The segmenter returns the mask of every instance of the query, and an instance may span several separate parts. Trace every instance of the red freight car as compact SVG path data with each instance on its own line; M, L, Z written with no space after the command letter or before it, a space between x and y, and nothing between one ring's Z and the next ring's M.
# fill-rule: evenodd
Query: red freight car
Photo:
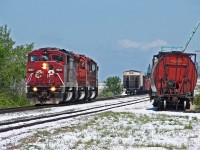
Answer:
M57 104L62 102L80 100L84 100L82 101L88 100L95 99L98 94L98 67L96 62L89 58L83 55L79 55L69 51L63 49L53 48L40 48L42 49L35 50L29 53L28 57L27 72L26 74L27 78L27 96L31 103L36 104Z
M150 91L151 87L150 77L147 75L145 75L144 78L144 91L147 93Z
M154 55L153 60L153 66L151 74L151 94L150 92L151 99L155 99L153 104L154 106L159 108L160 109L164 109L168 108L172 109L176 109L180 108L184 110L186 109L190 109L190 102L193 100L194 96L194 90L196 85L197 79L196 58L196 54L185 53L177 51L172 51L174 52L161 52L157 55Z

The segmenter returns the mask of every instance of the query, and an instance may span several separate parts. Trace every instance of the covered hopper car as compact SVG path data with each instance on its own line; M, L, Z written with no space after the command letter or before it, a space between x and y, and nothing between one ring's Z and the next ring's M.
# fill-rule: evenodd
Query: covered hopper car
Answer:
M98 94L98 67L96 62L90 58L83 55L76 54L72 52L57 48L40 48L29 53L28 56L27 70L26 74L27 80L27 98L34 104L56 104L68 101L79 101L77 100L85 101L95 99Z
M159 54L153 56L153 62L152 60L153 65L151 73L151 87L150 98L154 100L153 105L159 109L159 110L168 109L182 109L180 110L190 109L190 102L192 102L194 97L194 90L196 85L197 79L196 58L196 54L186 53L185 53L178 51L173 51L171 52L159 52Z
M129 95L145 93L149 91L150 87L150 78L147 76L143 74L143 72L135 70L131 70L123 72L123 87L126 89L125 93Z

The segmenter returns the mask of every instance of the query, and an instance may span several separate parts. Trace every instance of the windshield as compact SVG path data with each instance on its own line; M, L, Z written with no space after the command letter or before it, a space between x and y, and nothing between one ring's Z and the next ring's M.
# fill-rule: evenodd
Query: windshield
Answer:
M38 61L39 61L40 57L38 55L34 55L30 57L31 62Z
M52 60L59 61L63 61L63 56L57 55L52 55Z
M44 54L40 55L34 55L30 56L30 60L31 62L38 61L47 61L51 60L50 55L48 54ZM52 55L52 60L57 61L63 62L63 56L59 55Z

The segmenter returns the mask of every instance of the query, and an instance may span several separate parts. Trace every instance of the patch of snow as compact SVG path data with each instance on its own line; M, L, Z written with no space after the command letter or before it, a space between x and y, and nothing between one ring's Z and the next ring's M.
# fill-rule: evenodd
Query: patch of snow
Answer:
M135 104L113 109L105 112L92 115L82 116L70 119L67 119L26 128L7 132L0 134L0 145L1 149L58 149L62 150L67 149L92 149L99 150L103 149L120 150L154 150L177 149L200 150L200 115L196 114L179 112L165 111L156 111L152 106L151 102L147 101L147 102ZM36 111L27 112L27 114L19 113L0 115L0 120L4 120L13 119L17 117L28 117L32 115L41 115L41 114L57 112L67 110L75 110L98 106L107 103L106 104L134 99L128 96L126 99L120 99L108 101L90 103L78 105L74 105L63 107L52 108ZM49 134L45 134L46 131Z

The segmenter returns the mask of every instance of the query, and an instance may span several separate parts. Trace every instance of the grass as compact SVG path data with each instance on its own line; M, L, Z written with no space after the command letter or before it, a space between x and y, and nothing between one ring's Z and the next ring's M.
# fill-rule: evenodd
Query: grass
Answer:
M10 108L24 106L30 106L30 104L28 100L26 99L26 95L20 95L22 96L17 95L16 94L14 98L13 96L13 98L8 95L4 94L6 93L1 93L0 91L0 108Z
M185 124L184 129L189 129L190 130L194 128L190 125L186 125Z
M36 131L38 132L34 135L37 137L41 137L48 136L51 134L49 131L43 130L45 131Z
M196 94L194 99L195 109L196 110L198 110L199 112L200 108L200 94ZM200 86L198 86L198 92L200 90Z

